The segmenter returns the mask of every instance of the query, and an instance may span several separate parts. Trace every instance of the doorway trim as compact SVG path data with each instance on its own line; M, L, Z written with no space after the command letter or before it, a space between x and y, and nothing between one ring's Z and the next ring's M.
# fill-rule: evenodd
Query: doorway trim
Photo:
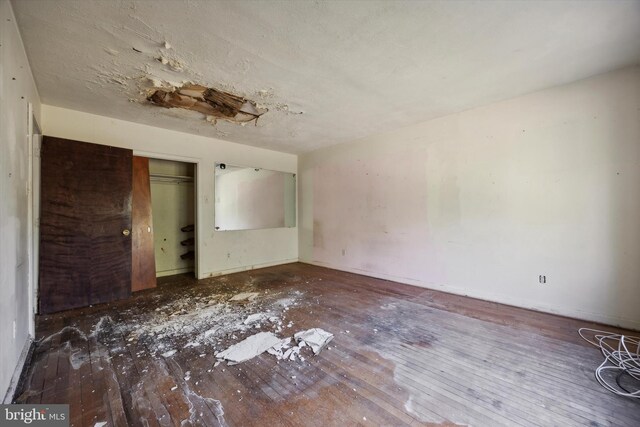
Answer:
M28 159L27 192L28 196L27 219L28 224L27 228L28 252L28 311L29 315L28 330L31 339L35 339L35 317L37 310L39 262L39 211L40 183L39 179L40 173L40 150L42 138L42 132L35 116L33 105L30 101L27 105L27 139Z

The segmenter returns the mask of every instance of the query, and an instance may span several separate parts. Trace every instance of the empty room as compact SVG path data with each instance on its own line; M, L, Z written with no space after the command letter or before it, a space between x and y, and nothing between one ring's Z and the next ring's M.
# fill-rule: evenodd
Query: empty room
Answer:
M640 0L423 0L0 0L0 394L0 425L99 427L142 426L640 426Z

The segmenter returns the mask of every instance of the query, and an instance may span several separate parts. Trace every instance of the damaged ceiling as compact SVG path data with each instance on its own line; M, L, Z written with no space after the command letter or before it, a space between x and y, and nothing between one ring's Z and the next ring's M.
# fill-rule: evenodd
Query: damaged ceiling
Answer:
M167 108L180 108L201 113L210 122L215 122L219 119L242 124L253 121L257 126L257 119L269 109L257 107L256 102L222 91L188 83L178 87L174 87L166 90L158 89L153 91L147 100L155 105Z
M287 152L300 153L386 131L640 62L640 1L462 2L364 2L132 1L12 0L42 101L46 104Z

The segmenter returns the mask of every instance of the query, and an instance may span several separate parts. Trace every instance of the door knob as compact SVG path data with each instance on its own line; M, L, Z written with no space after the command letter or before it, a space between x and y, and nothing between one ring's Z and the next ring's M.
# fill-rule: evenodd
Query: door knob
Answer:
M129 236L130 232L130 230L128 229L124 229L122 232L123 235L125 236Z

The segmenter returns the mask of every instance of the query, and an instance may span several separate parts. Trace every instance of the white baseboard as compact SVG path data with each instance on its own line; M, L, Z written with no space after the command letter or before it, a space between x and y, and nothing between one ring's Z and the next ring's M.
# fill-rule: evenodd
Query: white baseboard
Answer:
M6 392L3 400L3 404L11 404L19 384L24 367L30 352L33 339L29 336L26 340L19 358L13 374L8 388Z
M476 290L470 290L444 284L426 283L418 280L374 272L362 269L334 265L318 261L314 261L300 260L300 262L309 264L362 275L396 282L457 295L467 296L472 298L509 305L536 311L568 317L623 328L640 331L640 322L632 319L598 313L594 313L581 310L569 309L538 304L531 304L529 301L504 295L493 294Z
M289 259L251 265L222 270L214 272L205 273L198 277L200 279L219 276L239 272L257 269L286 264L298 262L300 260L297 258Z

